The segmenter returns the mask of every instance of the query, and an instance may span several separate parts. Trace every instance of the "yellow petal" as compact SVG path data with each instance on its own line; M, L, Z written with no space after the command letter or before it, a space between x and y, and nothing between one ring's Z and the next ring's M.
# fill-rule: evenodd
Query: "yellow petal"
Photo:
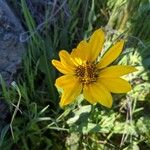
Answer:
M89 41L90 48L89 48L91 52L90 58L91 56L90 60L92 61L95 61L97 58L102 49L105 39L105 35L102 29L99 29L95 31L92 35Z
M110 108L112 105L112 97L109 91L102 85L98 83L92 83L94 84L90 84L86 87L88 88L83 88L83 94L85 94L85 98L90 102L93 103L97 102L101 104L106 107Z
M64 75L56 79L55 84L56 87L59 87L63 89L69 88L72 84L73 83L78 82L77 78L73 75Z
M126 93L130 91L132 89L130 84L125 80L121 78L99 78L99 82L106 87L107 87L108 90L113 93Z
M119 77L127 74L130 73L137 71L137 69L135 67L129 66L116 65L114 66L107 67L101 70L99 76L100 77L111 77L109 78L114 77Z
M71 68L75 68L75 64L73 63L70 55L67 51L63 50L62 49L59 53L60 60L63 65L66 66L66 65Z
M77 48L73 49L72 53L71 51L71 56L73 59L77 59L81 61L82 59L82 61L89 60L90 53L89 48L89 44L84 40L82 41L78 44Z
M52 60L52 63L57 69L58 70L62 73L65 74L74 74L74 70L68 67L69 66L64 66L61 62L56 60Z
M101 30L103 29L99 29L97 30L92 34L90 39L88 43L84 40L79 43L76 49L73 50L71 54L71 57L75 58L79 58L83 61L87 61L91 62L95 61L99 54L102 49L103 44L104 42L105 36L103 31Z
M124 43L124 42L125 41L121 40L118 42L107 51L105 55L104 53L104 55L98 64L99 69L100 68L103 68L109 65L110 64L119 56L123 49Z
M73 82L73 80L70 80L70 84L65 87L63 93L59 104L61 108L62 107L63 108L65 106L73 102L77 97L78 96L79 96L82 90L82 84L81 84L78 82L77 81Z
M83 92L84 98L92 104L96 103L98 102L94 100L96 99L92 96L92 89L90 88L92 88L90 84L89 85L84 87Z

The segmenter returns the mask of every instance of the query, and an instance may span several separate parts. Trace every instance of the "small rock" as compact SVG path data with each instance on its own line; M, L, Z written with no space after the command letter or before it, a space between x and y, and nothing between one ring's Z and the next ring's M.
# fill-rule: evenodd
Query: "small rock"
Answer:
M19 40L20 34L24 31L21 25L21 24L9 7L5 1L1 0L0 1L0 73L8 85L9 85L13 78L11 77L16 73L17 67L21 63L22 57L22 56L25 50L24 46Z
M0 1L0 73L5 81L6 83L6 85L11 85L10 84L13 80L13 76L16 72L17 71L17 67L21 62L23 54L25 51L24 45L19 41L20 37L20 33L24 32L20 22L19 21L15 16L5 1L1 0ZM6 102L0 98L0 133L1 135L1 131L6 124L9 123L10 119L10 117L9 119L10 113L9 108ZM0 91L0 96L1 94L1 89Z

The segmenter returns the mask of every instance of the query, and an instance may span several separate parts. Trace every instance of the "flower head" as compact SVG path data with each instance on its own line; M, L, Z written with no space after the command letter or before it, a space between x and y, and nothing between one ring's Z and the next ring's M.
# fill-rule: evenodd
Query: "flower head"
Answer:
M85 99L92 104L99 103L105 106L110 108L112 105L112 98L111 93L126 93L131 90L131 85L125 80L120 77L137 70L134 67L130 66L117 65L109 66L121 53L125 42L121 40L114 44L103 56L98 62L97 59L102 49L105 39L105 35L102 29L97 29L92 35L88 41L84 40L80 42L76 48L72 50L71 54L64 50L61 50L59 53L60 61L52 60L52 64L64 75L58 78L55 83L56 87L62 88L63 92L61 97L60 104L61 107L65 106L73 102L76 98L78 96L83 93Z

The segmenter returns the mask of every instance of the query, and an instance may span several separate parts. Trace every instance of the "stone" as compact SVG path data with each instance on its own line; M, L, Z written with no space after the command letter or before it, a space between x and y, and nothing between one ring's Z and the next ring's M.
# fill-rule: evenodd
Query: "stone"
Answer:
M21 24L14 14L13 12L5 1L1 0L0 1L0 73L7 84L8 85L12 82L13 78L13 76L16 72L17 69L21 62L23 54L24 54L25 50L23 43L20 42L20 34L24 31L21 25Z
M13 76L14 76L17 70L21 63L22 57L25 51L25 47L24 47L23 43L20 42L20 34L24 31L21 25L21 24L14 14L13 12L5 1L1 0L0 1L0 73L2 76L2 77L6 83L7 86L9 86L13 80ZM10 113L9 106L6 101L6 100L0 98L0 135L2 130L10 121ZM1 89L0 87L0 96L1 94Z

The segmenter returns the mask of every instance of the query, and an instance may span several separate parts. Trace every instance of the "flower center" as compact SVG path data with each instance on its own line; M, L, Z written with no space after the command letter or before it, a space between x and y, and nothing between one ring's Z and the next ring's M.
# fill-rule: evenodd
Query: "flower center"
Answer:
M89 84L97 81L99 71L98 70L96 66L96 64L92 63L91 63L86 62L85 64L81 65L78 66L75 71L76 72L76 76L80 79L78 80L84 84Z

